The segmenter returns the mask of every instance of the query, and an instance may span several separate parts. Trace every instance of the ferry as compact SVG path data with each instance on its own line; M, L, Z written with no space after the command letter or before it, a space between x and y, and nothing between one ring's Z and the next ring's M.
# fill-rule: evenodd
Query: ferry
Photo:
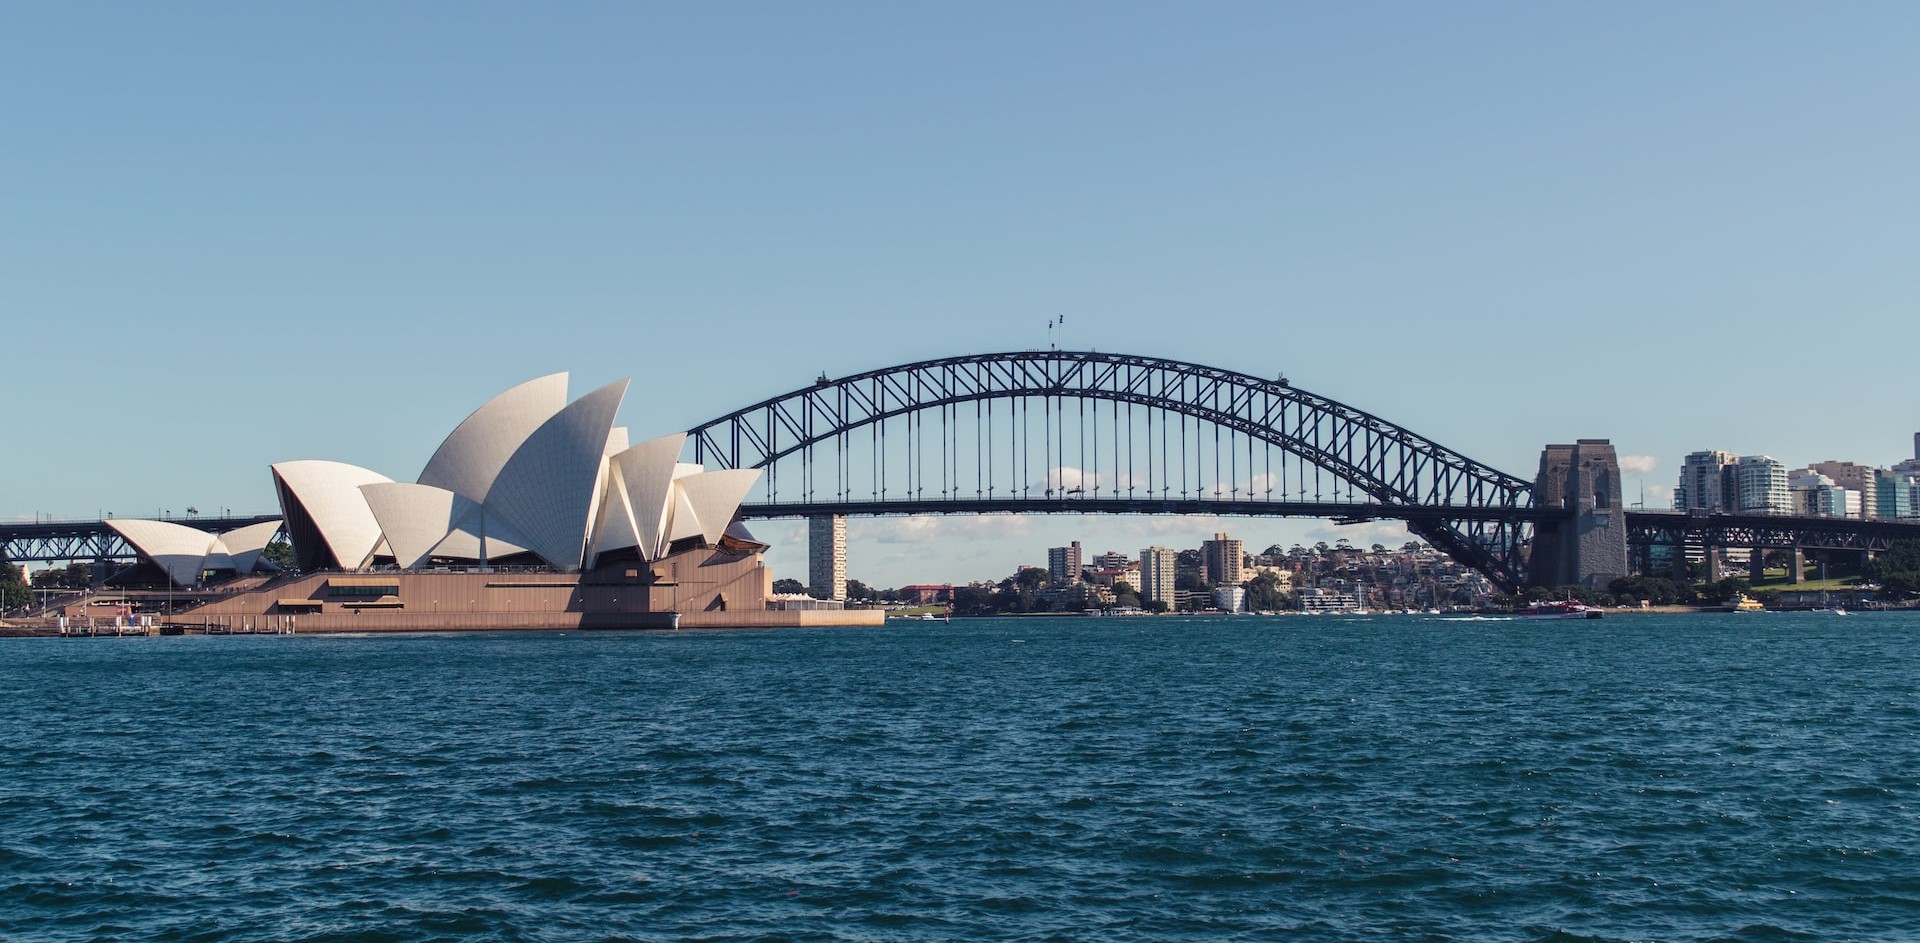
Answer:
M1604 610L1571 601L1542 601L1533 604L1527 609L1516 613L1517 618L1530 619L1601 619L1604 615Z

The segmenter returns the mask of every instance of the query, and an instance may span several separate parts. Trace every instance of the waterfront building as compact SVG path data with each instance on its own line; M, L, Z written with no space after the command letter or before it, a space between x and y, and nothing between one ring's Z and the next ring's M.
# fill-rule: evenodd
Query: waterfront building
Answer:
M1074 541L1068 546L1048 549L1048 569L1049 581L1055 588L1065 588L1080 582L1082 577L1082 549L1080 541Z
M1294 570L1289 566L1267 565L1257 564L1244 570L1243 575L1249 580L1262 576L1270 576L1274 578L1277 591L1284 593L1291 591L1294 578Z
M1735 475L1737 502L1734 509L1743 513L1784 514L1793 512L1793 503L1789 488L1788 470L1784 463L1765 455L1741 456L1735 465Z
M1141 550L1139 557L1139 577L1141 582L1136 588L1143 605L1155 600L1162 602L1170 610L1176 605L1177 554L1174 550L1164 547L1155 546Z
M1297 603L1303 613L1351 612L1362 608L1362 601L1358 595L1348 592L1342 592L1330 589L1311 589L1300 592L1296 597Z
M922 605L939 602L948 602L952 600L953 588L951 584L915 584L900 587L897 591L903 601Z
M1795 513L1811 516L1834 517L1847 517L1848 499L1848 490L1840 487L1829 476L1808 470L1802 470L1790 480L1790 489Z
M845 515L828 515L818 519L827 526L809 526L809 587L829 599L846 600L848 583L846 549L847 520Z
M1860 506L1857 512L1848 516L1872 518L1878 516L1877 490L1878 468L1849 461L1825 461L1809 465L1810 470L1829 477L1837 486L1857 493L1856 501Z
M1243 580L1244 556L1243 540L1229 538L1225 533L1216 533L1212 540L1204 541L1201 548L1202 581L1209 584L1238 586Z
M1876 515L1881 518L1898 519L1920 518L1920 488L1915 475L1882 470L1877 474L1875 491L1876 501Z
M714 470L678 461L686 438L682 432L631 445L627 429L613 425L628 382L612 383L569 402L566 373L525 382L484 403L447 435L414 482L396 481L378 472L339 462L306 460L275 463L270 469L298 574L197 607L189 614L200 626L271 625L310 631L660 627L671 625L789 625L871 621L852 615L777 612L768 607L772 581L761 559L765 548L736 519L738 507L761 475L757 470ZM255 566L271 534L194 535L157 522L116 521L117 529L174 583L194 579L204 572Z
M1684 459L1673 501L1674 510L1726 511L1734 508L1732 480L1737 458L1731 453L1714 450L1692 452Z
M1074 584L1061 594L1063 603L1067 608L1078 609L1101 609L1112 608L1117 598L1110 588L1085 582Z
M1235 585L1222 585L1214 588L1213 593L1214 607L1222 611L1232 613L1236 613L1244 611L1246 607L1246 591L1243 587Z

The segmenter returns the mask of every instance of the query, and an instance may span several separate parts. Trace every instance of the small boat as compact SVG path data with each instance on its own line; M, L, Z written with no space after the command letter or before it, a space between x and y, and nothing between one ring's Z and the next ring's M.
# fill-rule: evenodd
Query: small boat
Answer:
M1604 610L1571 601L1542 601L1535 603L1527 609L1516 613L1516 617L1526 619L1598 619L1604 616Z

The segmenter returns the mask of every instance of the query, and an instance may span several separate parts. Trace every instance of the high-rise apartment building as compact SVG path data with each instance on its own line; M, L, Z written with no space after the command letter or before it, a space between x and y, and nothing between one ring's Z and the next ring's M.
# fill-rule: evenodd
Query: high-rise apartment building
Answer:
M1124 569L1132 561L1123 553L1111 550L1093 557L1093 564L1096 568L1105 569Z
M1170 610L1174 607L1177 575L1177 564L1178 554L1172 549L1156 546L1140 550L1139 571L1141 584L1136 588L1143 605L1154 600L1160 601Z
M842 600L847 598L846 515L824 515L810 520L809 535L809 584L811 589L831 599Z
M1684 459L1673 501L1674 510L1726 511L1734 508L1731 480L1737 460L1733 454L1724 451L1708 450L1691 453Z
M1858 493L1861 510L1858 516L1871 518L1878 516L1877 488L1878 470L1873 467L1848 461L1824 461L1809 466L1810 470L1826 476L1831 479L1836 486Z
M1739 457L1735 470L1736 494L1735 510L1746 513L1791 513L1794 509L1789 487L1788 470L1784 463L1765 455Z
M1220 585L1238 585L1243 581L1244 549L1242 540L1229 538L1225 533L1215 533L1214 539L1203 542L1201 549L1202 578L1205 583Z
M1048 549L1048 562L1049 582L1056 588L1068 588L1081 582L1082 568L1082 550L1080 541L1074 541L1068 546Z
M1920 487L1914 475L1885 470L1878 472L1875 491L1876 499L1876 515L1881 518L1898 519L1908 519L1920 517Z
M1847 516L1849 490L1837 485L1829 476L1810 469L1794 472L1789 484L1794 513L1808 516L1837 517Z

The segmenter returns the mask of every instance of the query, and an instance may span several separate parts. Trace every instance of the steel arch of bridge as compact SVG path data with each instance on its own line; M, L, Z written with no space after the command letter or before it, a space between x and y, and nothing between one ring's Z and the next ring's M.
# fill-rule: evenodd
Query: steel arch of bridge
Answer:
M1405 520L1412 531L1510 591L1525 587L1523 550L1532 522L1544 515L1532 505L1532 483L1494 469L1370 413L1292 386L1286 381L1162 358L1089 352L1046 350L973 355L922 361L814 383L698 425L689 431L694 461L723 467L766 469L765 501L742 507L752 518L820 514L1045 512L1263 514ZM1279 448L1348 485L1349 502L1287 502L1236 498L1172 497L1164 481L1157 496L1087 500L1049 487L1041 497L990 494L977 475L972 496L963 495L957 441L940 457L941 477L935 482L922 468L917 488L910 468L905 498L887 494L884 469L872 494L855 498L843 480L831 500L817 500L816 451L843 442L856 430L871 430L874 460L883 470L881 432L892 418L905 417L907 435L949 435L946 419L960 406L999 400L1042 400L1045 404L1098 401L1166 411ZM781 498L783 458L799 459L800 497ZM928 483L941 484L934 498L924 494ZM928 413L942 416L937 434Z

